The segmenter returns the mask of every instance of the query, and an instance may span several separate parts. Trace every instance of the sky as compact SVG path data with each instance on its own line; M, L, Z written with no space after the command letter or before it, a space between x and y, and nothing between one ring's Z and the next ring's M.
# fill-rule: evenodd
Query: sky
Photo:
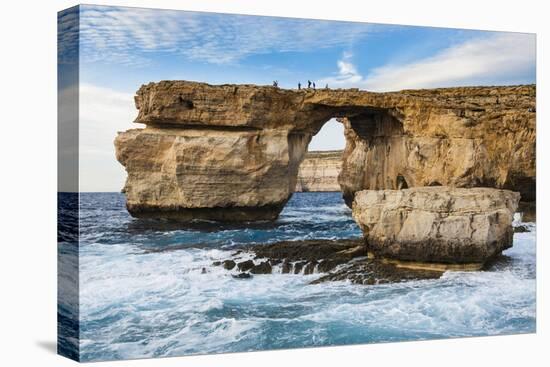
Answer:
M296 88L298 82L306 85L308 79L323 87L327 84L332 88L357 88L374 91L477 85L506 85L536 83L536 39L532 34L317 20L237 15L151 9L84 5L59 15L58 56L59 69L58 86L60 94L76 88L74 78L65 78L75 66L75 55L79 55L79 123L80 191L120 191L127 174L115 158L113 141L117 131L143 127L132 122L137 115L133 100L134 92L144 83L163 80L189 80L218 84L228 83L268 85L278 79L280 88ZM342 125L331 119L312 140L309 150L325 150L342 149L345 145Z

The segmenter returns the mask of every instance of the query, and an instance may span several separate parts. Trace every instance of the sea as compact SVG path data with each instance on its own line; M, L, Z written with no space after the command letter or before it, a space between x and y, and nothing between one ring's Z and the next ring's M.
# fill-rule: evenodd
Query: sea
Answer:
M295 193L276 222L233 225L205 222L186 224L156 220L134 219L126 212L124 195L119 193L80 193L80 240L62 233L64 226L60 224L59 251L59 294L58 315L59 347L62 354L77 356L82 361L95 361L342 345L527 333L536 332L536 223L523 221L518 213L513 225L529 228L529 232L515 233L513 245L487 270L471 272L446 272L438 279L420 280L389 284L359 285L344 281L309 284L323 274L281 274L254 275L251 279L236 279L233 272L211 263L228 258L243 244L265 244L288 240L360 238L361 234L339 192L329 193ZM62 209L59 216L64 222L76 220L73 211L64 216Z

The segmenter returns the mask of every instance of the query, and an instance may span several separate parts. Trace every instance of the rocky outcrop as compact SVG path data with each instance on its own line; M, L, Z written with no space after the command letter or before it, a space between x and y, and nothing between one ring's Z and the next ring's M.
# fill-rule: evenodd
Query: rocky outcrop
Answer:
M342 155L343 151L313 151L307 153L299 168L296 188L295 191L300 192L333 192L341 190L338 181L338 177L341 170L342 162Z
M513 230L512 226L513 216L519 201L519 194L511 191L483 188L418 187L404 190L367 190L356 193L353 205L353 216L363 231L368 250L378 256L398 260L431 263L472 264L476 267L481 267L485 262L512 245Z
M460 187L490 186L520 191L525 200L535 199L535 86L457 88L377 93L354 89L292 90L250 85L213 85L183 81L165 81L141 86L135 99L139 112L135 122L147 125L145 129L135 129L119 133L115 141L117 159L126 169L128 176L124 190L129 212L136 217L200 218L229 221L268 220L276 218L296 188L298 170L312 136L332 117L340 118L345 126L346 144L339 181L346 201L351 206L355 192L365 189L389 189L430 185L444 185Z
M307 275L318 274L319 276L310 283L315 284L328 281L337 281L346 280L353 283L369 285L391 283L412 280L439 278L443 272L439 269L411 269L400 267L384 260L371 257L367 257L367 251L361 239L332 240L319 239L315 240L284 241L268 244L257 244L245 246L231 255L231 259L219 259L214 261L212 265L221 266L232 273L233 277L240 279L249 279L258 274L294 274Z

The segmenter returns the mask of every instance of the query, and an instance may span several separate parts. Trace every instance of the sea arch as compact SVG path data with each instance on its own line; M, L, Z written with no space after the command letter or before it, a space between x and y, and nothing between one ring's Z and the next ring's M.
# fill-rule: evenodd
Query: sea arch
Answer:
M339 180L346 203L351 206L355 192L365 189L391 189L438 184L462 187L483 186L515 188L529 195L534 193L534 113L530 112L535 99L534 86L510 87L479 87L376 93L351 89L291 90L255 85L213 85L184 81L165 81L141 86L135 98L138 114L135 123L145 124L145 129L134 129L119 133L115 140L117 158L129 174L124 188L129 212L136 217L221 220L226 221L274 220L294 192L299 164L304 158L310 139L334 116L344 124L346 143ZM523 143L521 154L517 154L517 147L498 144L504 126L509 137ZM500 100L499 108L495 106L495 97Z

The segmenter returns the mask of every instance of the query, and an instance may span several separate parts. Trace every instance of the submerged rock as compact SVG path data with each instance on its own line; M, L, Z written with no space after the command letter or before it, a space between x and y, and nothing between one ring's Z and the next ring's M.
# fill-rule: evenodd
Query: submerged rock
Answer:
M520 194L511 191L485 188L418 187L404 190L366 190L357 193L353 204L353 216L363 231L368 249L377 256L411 262L411 267L431 268L420 263L473 264L478 269L489 259L512 246L513 233L512 222L514 213L518 205ZM399 266L407 266L404 261Z
M232 277L236 279L248 279L252 278L252 275L248 273L241 273L237 274L233 274Z
M223 266L226 270L230 270L233 269L236 265L235 261L231 260L226 260L223 262Z
M269 262L270 261L265 261L253 266L250 271L253 274L270 274L272 271L272 267Z
M243 272L248 271L254 267L255 265L253 261L251 260L245 260L247 261L242 261L244 262L237 263L237 267L239 271Z

